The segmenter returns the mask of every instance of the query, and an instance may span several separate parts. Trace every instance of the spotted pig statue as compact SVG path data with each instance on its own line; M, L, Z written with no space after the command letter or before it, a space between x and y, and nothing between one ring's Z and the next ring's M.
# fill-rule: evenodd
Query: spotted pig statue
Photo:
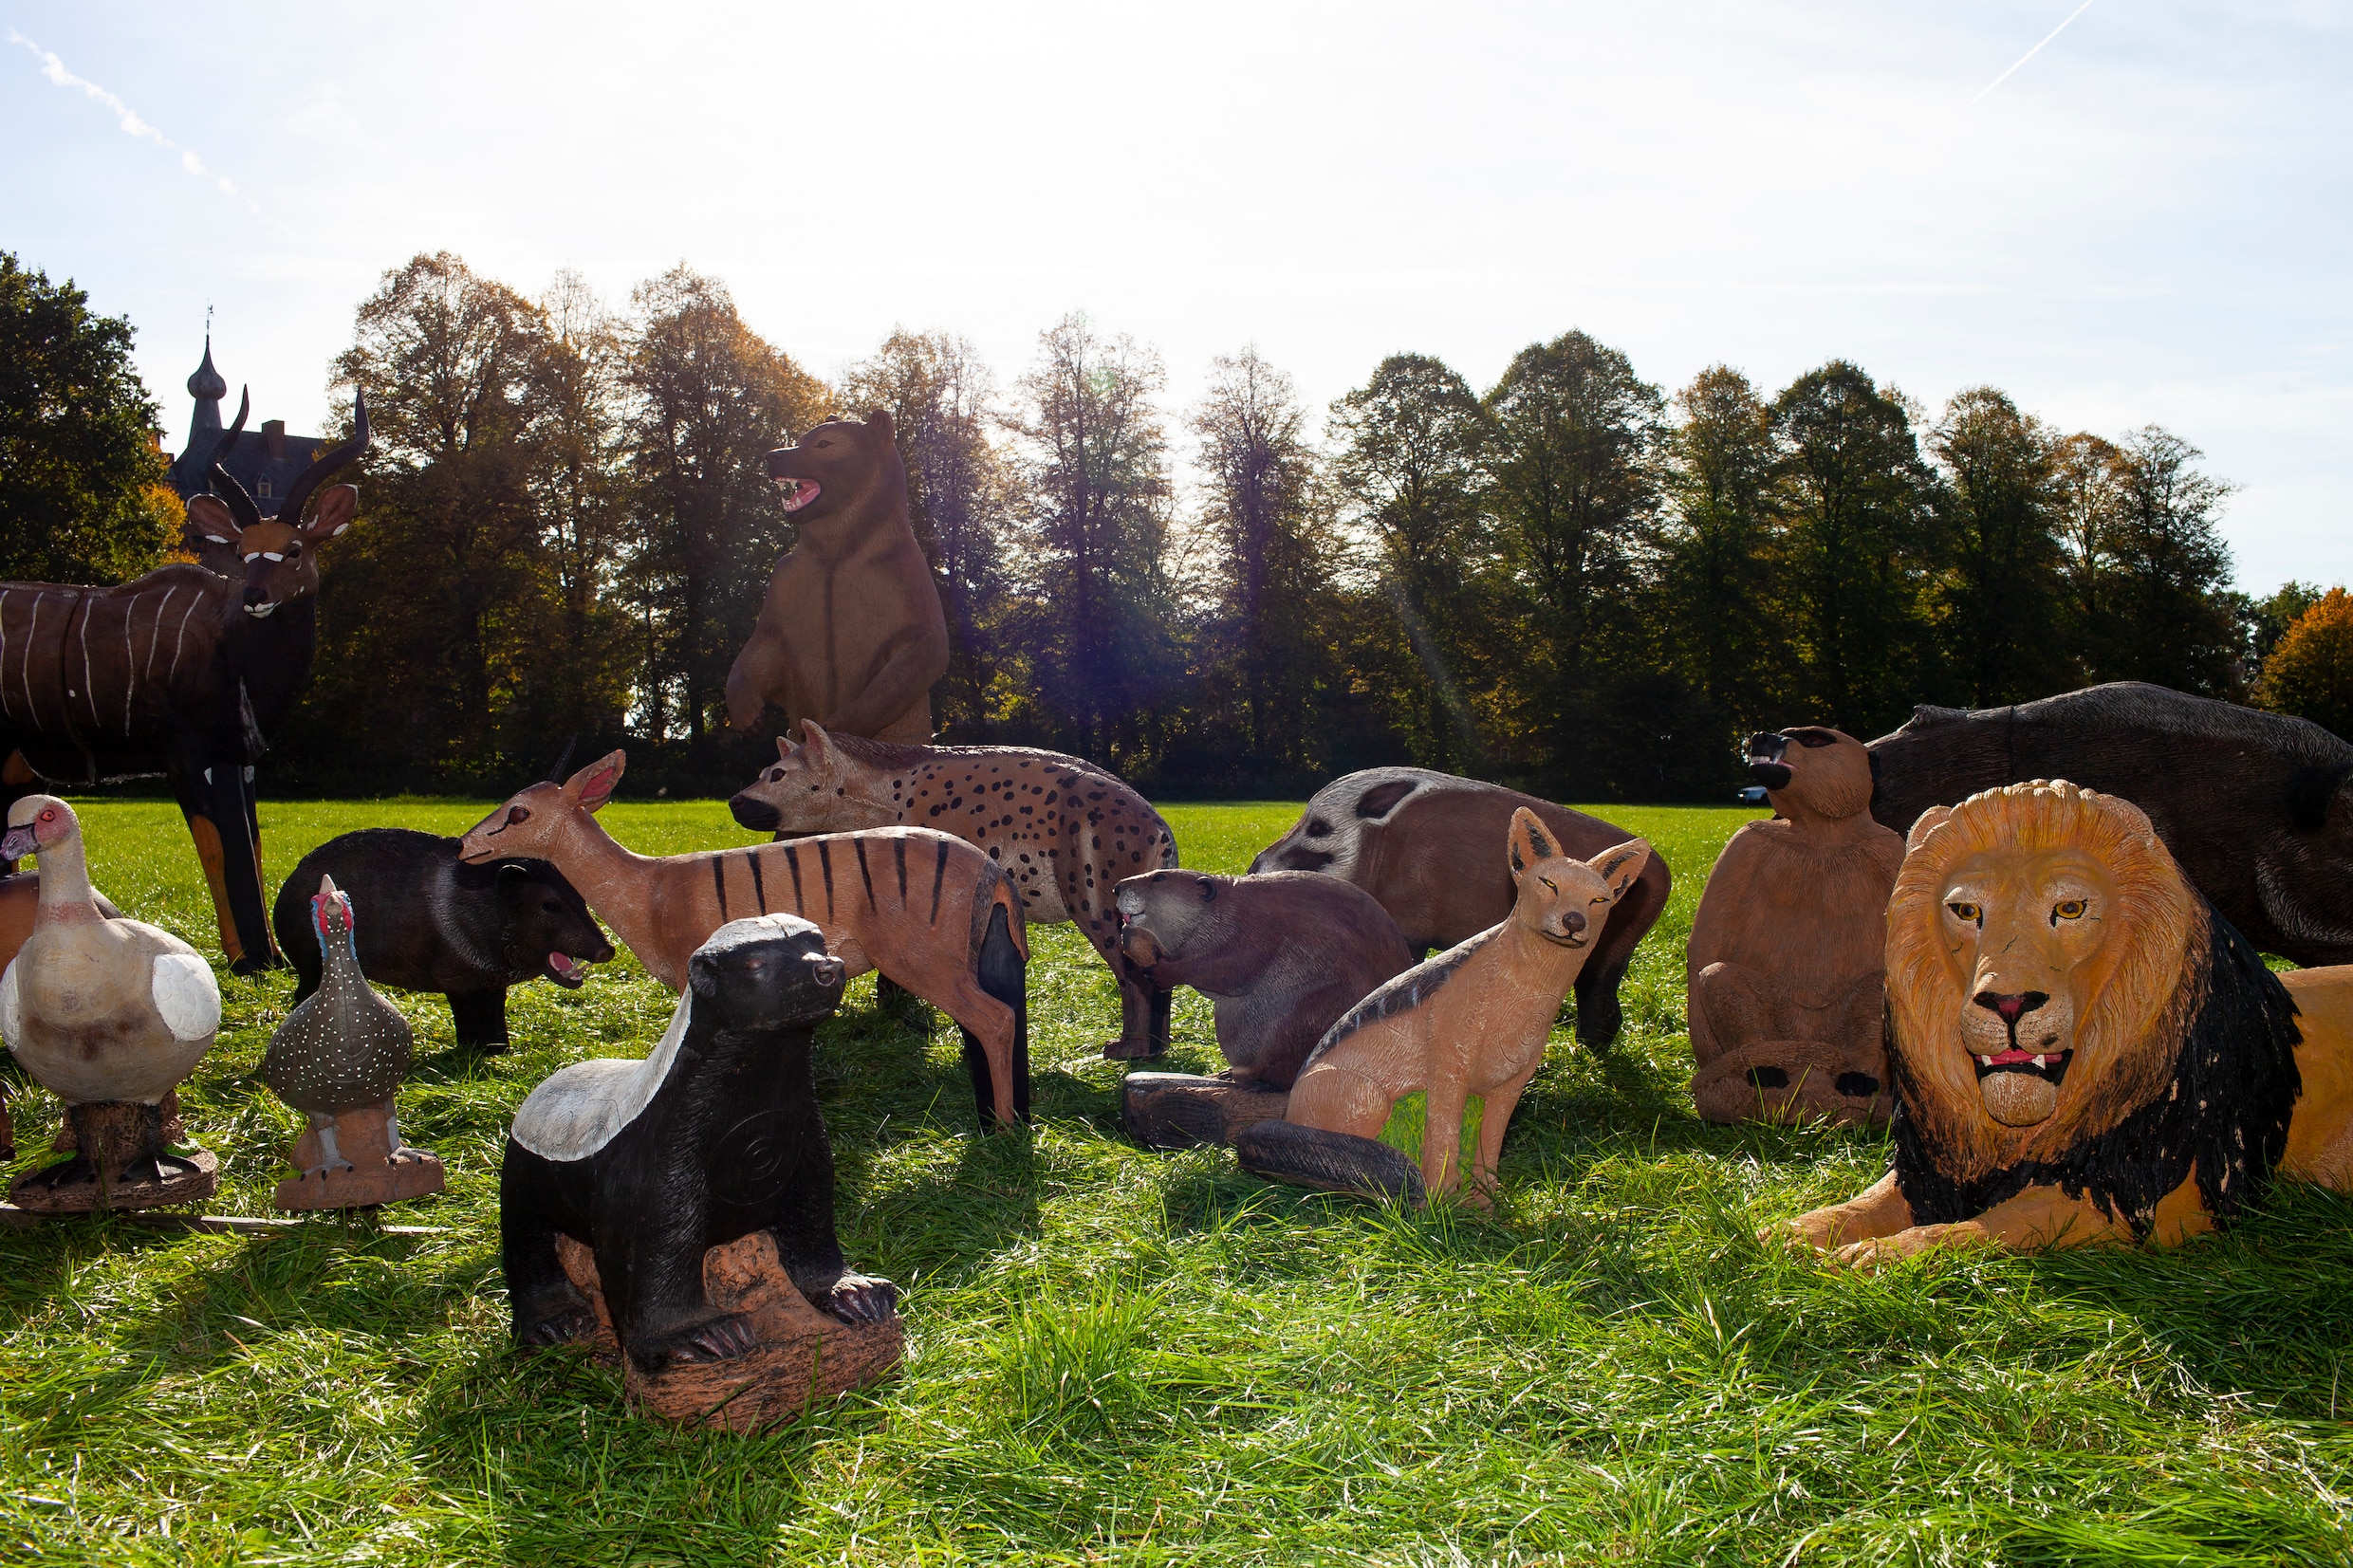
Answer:
M1170 996L1121 952L1115 888L1127 877L1178 865L1173 832L1151 805L1115 775L1074 756L1031 748L911 746L827 732L813 721L803 721L804 744L778 738L779 759L729 802L736 821L748 828L794 836L903 826L932 828L962 839L998 861L1022 897L1029 923L1074 922L1110 967L1119 984L1122 1006L1121 1037L1103 1047L1105 1057L1135 1060L1161 1055L1169 1044Z

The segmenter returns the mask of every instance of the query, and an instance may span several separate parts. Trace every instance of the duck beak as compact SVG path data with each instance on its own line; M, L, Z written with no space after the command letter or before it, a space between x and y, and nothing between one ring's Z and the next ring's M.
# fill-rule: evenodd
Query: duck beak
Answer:
M0 839L0 859L12 860L38 854L38 846L30 825L9 829Z

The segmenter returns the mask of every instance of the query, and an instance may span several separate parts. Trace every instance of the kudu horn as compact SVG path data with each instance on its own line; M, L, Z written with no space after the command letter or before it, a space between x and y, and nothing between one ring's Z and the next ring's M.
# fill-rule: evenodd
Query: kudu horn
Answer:
M577 747L580 737L577 732L570 736L550 771L549 782L560 784L564 782L565 768Z
M301 524L303 508L317 487L338 470L364 454L370 447L370 434L363 387L355 392L355 432L349 439L318 455L292 483L279 509L279 519L298 527Z
M234 421L216 444L210 460L209 489L227 505L239 530L258 525L261 519L256 504L243 487L220 466L232 451L250 415L250 389L241 389L240 408Z

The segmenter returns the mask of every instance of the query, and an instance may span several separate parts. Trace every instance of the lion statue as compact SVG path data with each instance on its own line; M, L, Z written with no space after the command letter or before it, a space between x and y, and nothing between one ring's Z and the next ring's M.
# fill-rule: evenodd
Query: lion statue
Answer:
M2281 1176L2353 1190L2353 965L2272 975L2246 939L2192 889L2145 815L2130 802L2056 780L1999 787L1922 814L1913 827L1887 913L1888 1057L1896 1100L1893 1170L1862 1194L1759 1233L1803 1243L1861 1266L1942 1245L1991 1244L2024 1249L2131 1240L2168 1245L2229 1223Z

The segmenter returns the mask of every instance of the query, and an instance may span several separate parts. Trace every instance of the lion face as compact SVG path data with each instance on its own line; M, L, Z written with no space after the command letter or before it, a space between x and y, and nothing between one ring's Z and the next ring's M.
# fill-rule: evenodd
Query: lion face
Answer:
M1953 808L1928 811L1914 827L1888 912L1887 975L1897 1053L1907 1079L1906 1113L1936 1128L1947 1145L1974 1153L1984 1170L2056 1153L2080 1135L2103 1130L2163 1090L2173 1057L2160 1025L2178 1004L2200 907L2145 816L2128 802L2060 782L2035 782L1985 792Z
M2094 858L2073 849L2037 854L1997 849L1972 856L1946 877L1936 919L1952 982L1965 999L1953 1045L1970 1057L1986 1111L1997 1121L2015 1128L2033 1125L2049 1117L2076 1052L2077 1024L2105 974L2102 956L2117 895L2115 876Z

